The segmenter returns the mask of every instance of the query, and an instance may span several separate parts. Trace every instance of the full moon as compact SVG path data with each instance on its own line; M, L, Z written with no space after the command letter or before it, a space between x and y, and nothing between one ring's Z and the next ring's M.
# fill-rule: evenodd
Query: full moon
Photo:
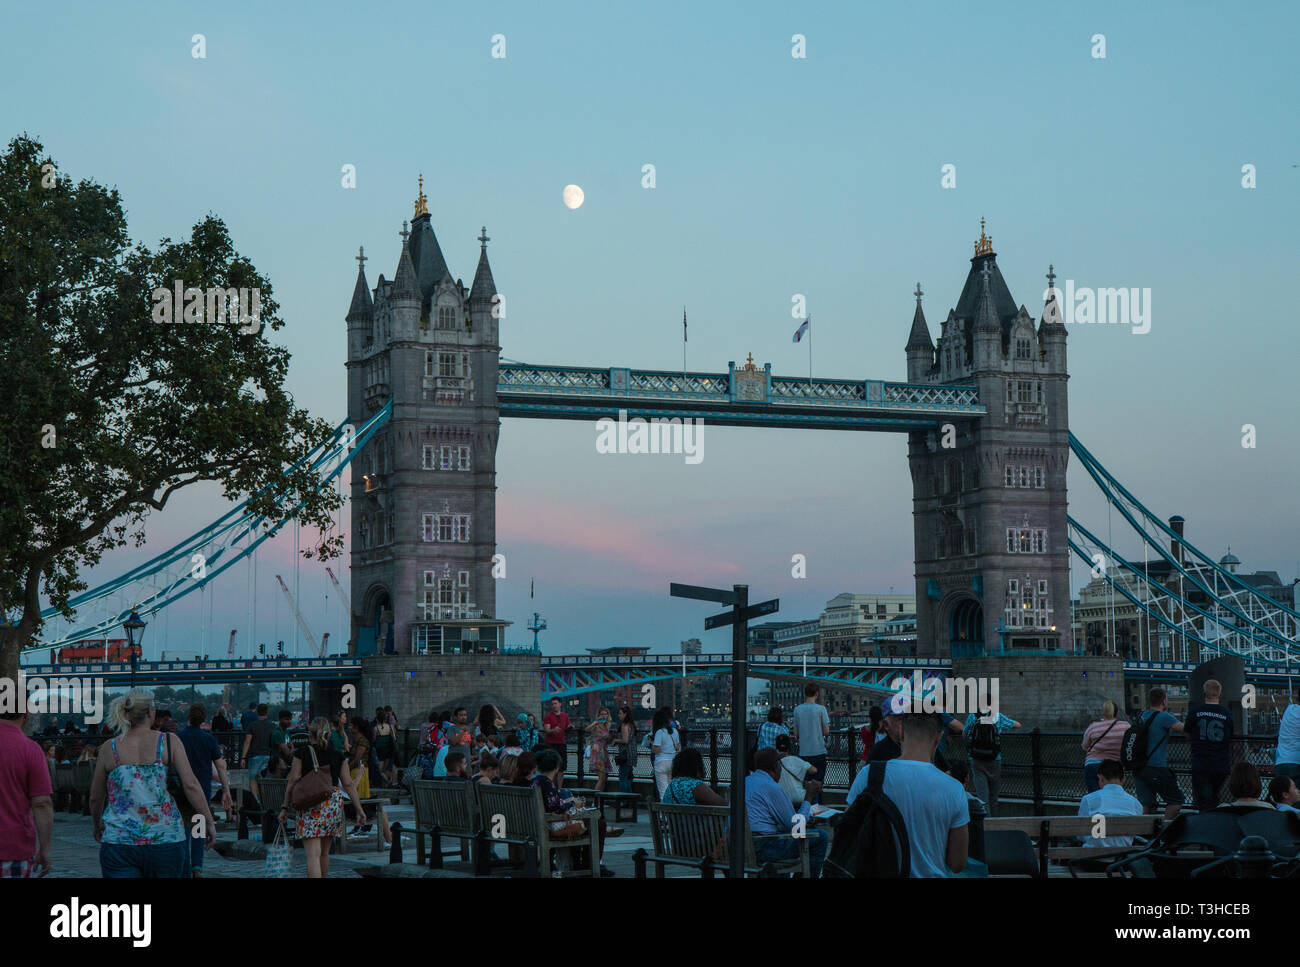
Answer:
M564 205L570 209L577 209L583 204L585 197L583 190L578 185L570 184L563 188L562 197Z

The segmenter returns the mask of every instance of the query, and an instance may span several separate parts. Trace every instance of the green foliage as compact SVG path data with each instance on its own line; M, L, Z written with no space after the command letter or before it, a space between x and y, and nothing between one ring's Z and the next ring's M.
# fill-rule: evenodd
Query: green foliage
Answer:
M130 241L118 191L57 173L40 143L20 135L0 157L0 359L9 381L0 420L0 604L9 618L22 617L0 653L0 675L16 675L18 650L39 633L41 597L69 615L68 598L86 587L79 575L111 548L143 543L147 512L162 509L173 492L203 481L215 481L230 501L251 500L251 509L273 522L296 518L322 535L304 556L336 557L343 542L330 523L340 498L329 488L319 493L311 470L291 466L329 437L333 427L298 408L284 386L290 354L266 338L284 325L268 278L237 251L222 220L209 213L179 242L165 237L154 250ZM154 290L172 290L179 279L186 287L260 290L260 331L240 332L240 324L184 323L179 305L172 325L153 321Z

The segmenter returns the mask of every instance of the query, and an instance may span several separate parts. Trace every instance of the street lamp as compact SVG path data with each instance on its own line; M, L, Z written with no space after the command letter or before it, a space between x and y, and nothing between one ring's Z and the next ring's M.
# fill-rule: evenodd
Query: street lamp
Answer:
M141 620L137 610L133 609L124 623L123 627L127 634L130 648L131 675L130 682L130 688L134 691L138 653L146 623Z

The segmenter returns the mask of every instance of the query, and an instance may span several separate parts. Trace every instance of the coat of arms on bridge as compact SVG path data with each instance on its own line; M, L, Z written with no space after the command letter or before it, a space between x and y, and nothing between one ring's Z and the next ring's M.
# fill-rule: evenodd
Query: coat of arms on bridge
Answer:
M744 367L736 369L734 363L728 363L733 383L733 399L738 401L753 402L766 402L768 397L768 382L770 371L770 363L760 370L754 363L751 351Z

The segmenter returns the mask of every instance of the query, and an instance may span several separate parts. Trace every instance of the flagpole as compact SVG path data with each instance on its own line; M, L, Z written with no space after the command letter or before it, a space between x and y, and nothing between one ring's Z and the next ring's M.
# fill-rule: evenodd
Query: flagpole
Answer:
M686 374L687 366L686 358L687 328L687 323L686 308L684 305L683 310L683 389L685 389Z
M809 395L811 399L813 393L812 384L812 344L811 321L810 314L807 318L808 325L809 349Z

